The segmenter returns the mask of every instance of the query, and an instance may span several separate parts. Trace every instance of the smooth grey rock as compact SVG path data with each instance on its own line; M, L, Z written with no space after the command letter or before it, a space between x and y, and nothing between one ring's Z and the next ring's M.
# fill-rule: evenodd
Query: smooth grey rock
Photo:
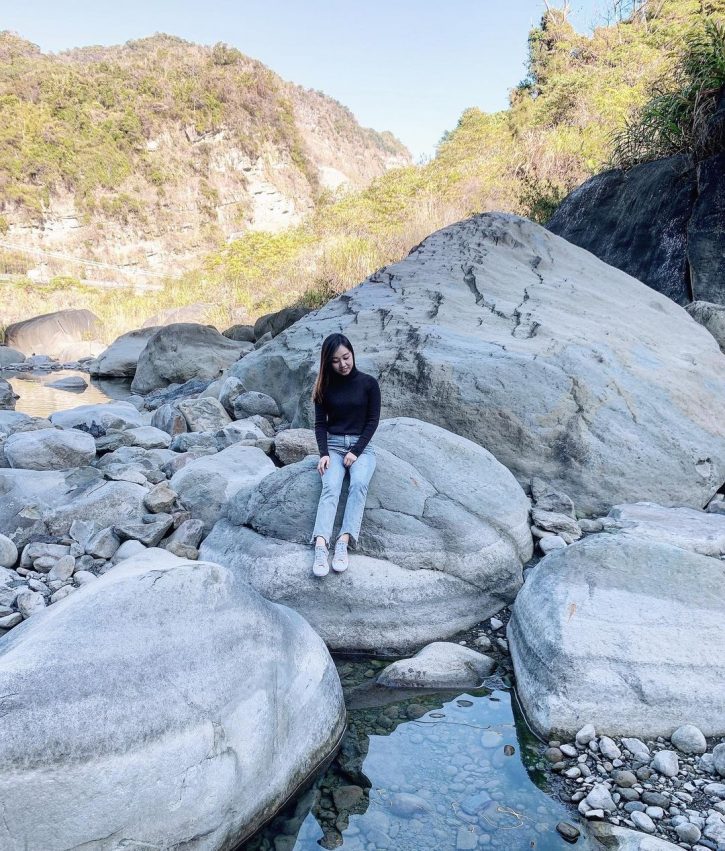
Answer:
M594 535L545 557L537 566L516 598L507 632L516 676L518 693L530 722L547 737L572 735L584 721L591 721L600 732L612 735L669 736L687 717L707 735L725 735L722 697L725 674L725 574L720 561L672 546L615 535ZM672 640L672 623L687 623L676 642Z
M655 825L651 818L646 813L635 811L630 814L630 818L637 828L647 833L654 833L656 829Z
M677 755L674 751L665 751L657 752L651 762L651 767L659 773L667 777L675 777L679 771L679 761Z
M23 615L19 612L16 612L0 617L0 629L6 630L14 627L23 621Z
M712 752L713 756L713 765L716 771L721 777L725 777L725 743L715 745Z
M567 543L563 538L558 535L547 535L547 536L540 538L538 542L541 550L544 555L555 550L566 548Z
M145 552L147 548L138 540L128 539L121 543L119 547L116 551L112 559L113 564L116 564L140 553Z
M649 762L651 758L651 753L646 744L639 739L634 737L623 737L621 740L622 744L632 755L635 759L641 762Z
M215 398L204 398L183 400L177 403L178 408L186 420L188 431L193 432L203 432L214 431L223 428L231 422L230 417L220 402Z
M234 417L234 404L236 399L247 391L243 383L236 376L225 376L222 381L219 391L218 399L229 415Z
M286 429L274 435L274 452L284 466L302 460L309 455L315 455L319 454L314 432L309 429Z
M707 744L704 736L701 730L693 725L682 725L671 735L671 741L674 747L681 752L687 754L702 754L706 752L707 748Z
M532 519L538 528L551 532L560 537L569 545L580 538L582 534L581 530L576 520L566 514L543 510L535 506L531 513Z
M86 380L79 375L75 376L67 376L47 384L47 386L57 389L73 391L85 390L88 386Z
M236 341L253 343L255 338L254 335L254 326L246 324L236 324L222 332L224 336Z
M225 568L213 564L181 561L163 551L153 550L116 568L13 630L0 644L0 694L14 694L4 707L0 757L4 768L0 781L3 810L2 844L4 851L108 848L129 836L139 848L231 849L261 825L335 749L345 728L345 709L339 679L322 641L294 611L268 603ZM43 814L28 819L28 799L42 794ZM58 722L58 706L64 707L63 723Z
M61 429L51 428L38 431L19 432L9 436L4 445L5 456L11 467L29 470L63 470L86 465L95 459L96 453L95 441L91 435L74 429Z
M0 377L0 410L14 410L17 398L20 398L14 391L12 387L8 381Z
M98 337L101 331L101 323L98 317L87 309L67 309L37 316L8 325L5 329L5 344L28 355L39 353L61 359L71 359L82 351L93 352L87 341L92 337Z
M146 394L159 388L164 388L173 383L184 383L192 379L215 379L227 367L234 363L251 347L247 344L231 341L210 326L191 323L174 323L159 329L149 339L139 357L131 387L134 393Z
M251 418L247 418L233 422L216 432L213 437L216 446L218 450L222 450L236 443L243 441L253 441L256 443L266 439L263 432Z
M51 569L48 575L48 582L60 581L62 582L70 578L74 573L76 565L75 558L71 554L60 558Z
M107 527L98 531L88 542L85 547L86 553L96 558L111 559L120 545L120 540L111 527Z
M84 586L96 582L98 577L90 571L86 570L77 570L74 574L73 578L78 586Z
M570 497L552 487L547 482L536 476L531 479L531 487L532 497L537 508L542 511L564 514L569 516L575 519L575 514L574 505Z
M276 401L270 396L264 393L253 391L248 391L237 396L234 400L233 405L234 415L235 419L242 419L253 415L272 416L280 416L280 410Z
M577 744L584 746L588 744L596 738L596 732L594 726L591 724L586 724L576 732L575 737Z
M279 311L263 315L257 319L254 325L254 332L255 340L258 340L268 333L273 337L277 335L305 316L310 313L310 309L300 306L286 307Z
M691 845L697 843L700 839L702 834L700 828L693 824L689 823L676 825L675 830L680 841L684 842Z
M195 519L188 519L179 525L169 537L167 540L167 545L171 543L194 548L198 548L202 539L204 527L202 521Z
M23 353L16 349L11 348L4 344L0 346L0 368L4 368L11 365L20 364L27 358Z
M712 335L720 346L721 350L725 352L725 304L715 304L710 302L700 301L694 301L685 308L695 321L704 326Z
M218 451L217 439L213 433L206 432L200 433L182 433L175 436L172 440L170 446L171 450L178 453L184 453L200 449L214 452Z
M704 836L708 839L712 840L717 845L718 851L725 847L725 819L721 814L711 810L708 814L703 831Z
M508 214L487 213L450 226L431 235L405 258L330 302L230 368L249 390L261 390L274 398L293 427L310 427L313 414L310 398L322 339L332 331L350 334L359 352L357 366L380 379L384 416L409 415L447 428L486 446L523 483L543 473L551 486L568 494L582 514L602 513L618 502L651 499L702 507L725 481L725 376L723 356L712 336L669 299L529 221Z
M156 333L158 326L151 326L131 331L121 335L90 364L89 369L90 374L95 376L116 377L134 377L138 360L150 337Z
M597 784L592 789L584 800L591 809L601 809L610 812L616 811L616 805L612 799L609 789L603 784Z
M694 552L717 557L725 554L725 516L685 507L668 507L646 502L614 506L605 519L606 531L638 538L666 543Z
M309 545L321 484L314 457L273 471L257 485L240 489L229 505L227 513L201 545L201 556L233 567L265 597L296 607L333 648L344 649L394 648L405 652L450 636L501 610L514 596L522 583L521 568L533 552L528 523L529 501L511 474L484 448L436 426L406 418L382 421L374 439L378 465L369 487L360 538L350 556L350 570L317 583L311 577L312 550Z
M49 418L53 425L65 429L76 428L81 425L87 428L99 427L105 430L112 428L125 429L144 425L141 413L130 403L123 401L111 401L113 402L84 405L51 414Z
M18 551L14 542L9 538L6 535L0 534L0 567L6 568L10 568L14 567L18 559Z
M131 445L146 449L167 448L171 441L170 435L165 431L150 425L130 429L125 432L131 439Z
M399 660L389 665L379 674L377 681L379 685L395 688L475 688L480 687L484 679L492 673L496 664L494 660L469 648L450 642L433 642L422 649L412 658Z
M250 488L275 470L274 464L265 454L255 447L240 446L236 444L216 454L192 460L172 477L169 484L179 495L179 503L204 523L205 531L209 531L219 518L227 504L242 487Z
M109 481L98 484L74 494L63 504L54 507L44 513L43 518L50 534L67 534L73 521L79 517L94 521L101 529L120 522L138 522L144 513L143 500L147 492L146 488L137 484L120 481Z
M602 736L599 740L599 750L603 757L609 760L619 759L622 756L621 751L614 741L610 737Z

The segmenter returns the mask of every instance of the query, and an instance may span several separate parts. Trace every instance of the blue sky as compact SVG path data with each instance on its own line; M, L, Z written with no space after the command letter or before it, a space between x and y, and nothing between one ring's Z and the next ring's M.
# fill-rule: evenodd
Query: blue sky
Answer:
M24 4L14 0L0 0L0 28L13 30L49 52L93 44L116 44L162 31L204 44L224 41L267 64L284 78L325 92L349 107L363 125L394 132L411 150L416 158L431 155L443 132L454 127L463 109L474 105L491 112L507 106L507 91L525 76L526 41L529 28L538 21L544 6L542 0L310 0L99 0L33 0ZM572 22L583 32L598 21L607 0L571 0Z

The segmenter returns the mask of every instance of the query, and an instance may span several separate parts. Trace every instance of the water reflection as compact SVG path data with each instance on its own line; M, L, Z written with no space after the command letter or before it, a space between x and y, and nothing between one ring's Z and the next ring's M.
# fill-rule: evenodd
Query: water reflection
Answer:
M88 404L104 403L112 399L126 399L131 395L130 380L118 379L92 379L85 373L71 370L10 372L3 371L2 377L9 381L19 398L16 404L16 410L33 416L46 417L54 412ZM87 382L88 387L76 389L62 389L48 386L59 379L80 376Z
M321 779L243 847L243 851L319 851L319 847L361 851L434 849L438 851L479 848L547 851L571 847L554 829L559 820L572 820L571 814L538 787L534 773L539 751L522 718L512 705L511 692L501 689L473 691L454 695L447 693L391 692L372 686L350 686L350 667L371 668L369 663L342 663L339 668L347 694L349 727L339 754ZM591 849L584 836L576 845L577 849Z

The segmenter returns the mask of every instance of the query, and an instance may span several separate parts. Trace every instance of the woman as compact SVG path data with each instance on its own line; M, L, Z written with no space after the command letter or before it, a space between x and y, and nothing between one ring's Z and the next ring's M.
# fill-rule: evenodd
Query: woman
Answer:
M329 335L322 343L319 372L312 396L315 406L315 432L320 458L317 468L322 478L322 488L311 542L315 543L313 574L321 578L329 573L328 549L343 481L347 470L350 475L349 490L344 514L332 561L333 571L344 572L348 566L347 548L351 539L356 542L359 534L368 486L376 464L375 453L369 442L379 423L381 401L379 385L375 378L356 369L353 347L348 338L339 333Z

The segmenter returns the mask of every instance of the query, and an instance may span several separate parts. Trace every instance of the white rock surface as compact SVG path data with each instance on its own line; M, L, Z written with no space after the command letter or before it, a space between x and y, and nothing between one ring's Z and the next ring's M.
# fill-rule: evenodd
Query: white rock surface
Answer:
M65 429L74 428L81 424L90 427L94 424L98 425L105 429L112 428L132 428L144 425L142 415L132 404L124 401L116 401L105 403L84 405L53 413L49 419L55 425Z
M668 841L627 828L610 824L605 822L592 822L587 825L587 832L602 844L600 845L609 851L678 851L678 846Z
M706 752L707 748L707 744L704 736L701 730L693 725L683 725L673 732L671 739L672 744L681 752L687 754L702 754Z
M412 658L398 660L385 668L377 678L377 684L393 688L476 688L481 686L485 678L491 674L495 667L495 661L481 653L452 642L433 642L422 649Z
M725 515L707 512L686 507L668 507L649 502L615 505L604 520L606 531L658 542L667 543L694 552L717 557L725 554Z
M532 542L528 522L528 499L512 475L482 447L438 427L407 418L382 421L374 439L378 467L370 483L359 541L351 552L349 570L343 575L331 575L321 582L311 581L312 549L309 545L321 486L314 457L276 470L254 487L242 489L230 503L226 519L221 519L201 546L201 556L234 567L264 596L298 609L333 648L350 649L394 648L405 652L448 637L498 611L513 599L522 581L522 566L532 555ZM338 528L342 512L342 499L338 511Z
M333 750L344 729L345 713L340 684L333 664L321 640L295 612L267 602L225 568L213 564L182 561L163 551L154 550L120 566L15 628L0 644L0 694L13 696L3 703L3 734L0 738L0 798L3 802L0 842L3 851L64 851L71 848L182 848L198 851L235 847L279 806L292 791ZM28 801L43 800L29 818Z
M664 544L600 533L547 556L536 566L516 599L507 633L516 676L518 693L531 723L548 737L572 734L586 721L594 724L599 734L669 737L686 718L706 735L725 735L723 700L725 686L725 573L721 561Z
M119 377L134 377L139 357L149 339L158 330L158 326L151 326L131 331L119 337L90 364L90 374L96 376Z
M310 399L321 342L329 332L347 332L359 353L358 367L380 378L384 417L410 416L446 427L483 445L524 483L536 474L567 494L584 514L606 511L615 503L646 499L701 508L725 481L725 359L711 335L668 298L531 222L512 215L489 212L435 232L402 261L373 274L364 283L303 318L229 370L248 388L272 395L293 427L310 427L313 414Z
M18 551L16 545L11 539L0 533L0 567L7 568L12 568L18 560Z
M75 429L63 429L49 428L37 431L17 432L6 439L4 447L5 456L11 467L30 470L64 470L87 465L96 458L96 443L91 435Z

